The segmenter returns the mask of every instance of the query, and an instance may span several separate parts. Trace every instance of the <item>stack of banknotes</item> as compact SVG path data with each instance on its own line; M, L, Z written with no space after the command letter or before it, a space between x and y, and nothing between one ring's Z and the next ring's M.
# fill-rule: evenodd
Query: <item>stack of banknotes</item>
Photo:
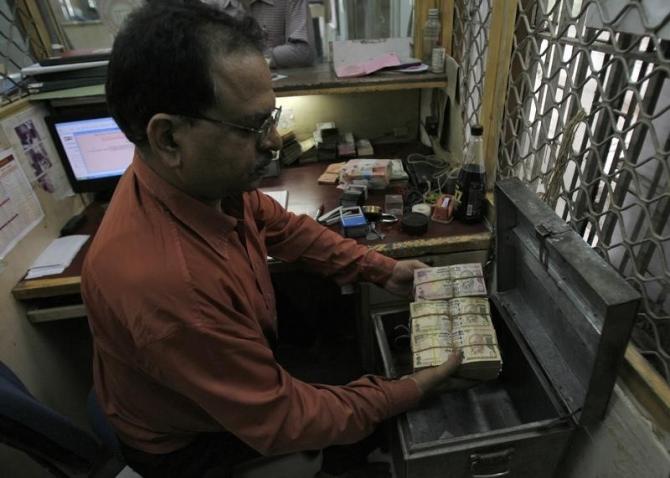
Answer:
M416 302L410 303L411 329L411 342L414 369L438 365L447 360L449 353L461 350L464 358L455 376L463 378L482 380L494 379L499 375L502 364L496 333L491 320L490 309L481 264L475 263L432 268L419 269L414 272L414 294Z

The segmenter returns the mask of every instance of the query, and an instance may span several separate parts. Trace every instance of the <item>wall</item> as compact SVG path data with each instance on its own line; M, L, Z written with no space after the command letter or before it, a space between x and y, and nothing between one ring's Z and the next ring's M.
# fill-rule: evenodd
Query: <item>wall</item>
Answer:
M4 311L0 318L0 360L8 365L20 378L37 398L73 419L79 425L85 427L87 423L85 412L85 400L91 386L90 357L90 342L87 323L82 319L38 324L32 324L26 319L23 306L12 298L11 290L40 252L58 235L58 231L71 216L83 208L82 200L77 195L57 201L39 188L34 187L46 216L4 259L0 265L0 310ZM45 476L40 468L31 468L31 462L3 445L0 449L0 476ZM0 132L0 144L6 145L7 141ZM5 110L0 110L0 118L5 118Z
M68 39L71 43L73 49L89 49L110 48L113 42L113 37L109 28L102 21L86 21L84 22L75 22L63 23L62 26Z
M582 430L572 442L561 469L555 476L565 478L667 478L670 474L670 455L668 451L669 440L646 415L644 409L637 404L620 382L615 388L607 415L600 425L589 430Z
M277 98L277 105L283 108L280 129L292 129L301 141L311 135L317 122L334 121L340 132L353 131L356 136L372 140L393 137L394 129L404 129L410 138L415 139L418 133L418 116L419 90L403 90L405 91L350 94L322 95Z

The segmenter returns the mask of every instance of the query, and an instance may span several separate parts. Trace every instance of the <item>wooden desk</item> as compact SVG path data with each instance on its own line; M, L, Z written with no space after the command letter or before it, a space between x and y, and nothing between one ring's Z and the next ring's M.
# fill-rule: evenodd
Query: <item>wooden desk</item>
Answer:
M385 235L383 240L368 241L363 238L357 241L366 244L385 255L396 258L416 257L431 254L444 254L471 250L488 249L491 236L490 230L483 224L467 225L455 221L449 225L430 222L428 232L422 236L410 236L400 230L400 224L378 224L377 229ZM325 212L339 206L341 191L334 186L317 184L316 180L326 167L325 163L315 163L299 167L283 169L279 177L266 179L261 188L288 190L288 206L310 210L322 205ZM385 194L400 193L406 188L406 182L400 182L383 191L370 191L367 204L384 205Z
M13 296L18 300L24 300L41 299L79 294L81 281L80 274L84 258L93 237L104 215L105 208L99 203L93 203L85 209L86 220L77 233L92 235L75 257L70 265L61 274L20 281L12 290Z
M441 255L467 251L486 251L489 246L491 234L485 224L465 225L457 222L447 225L431 222L427 234L420 237L408 236L400 230L399 224L378 226L385 236L382 241L374 241L367 243L373 248L389 256L398 258L417 257L439 254ZM28 312L29 319L36 322L66 318L85 314L79 295L81 282L80 273L85 255L91 240L89 240L75 258L70 266L61 274L52 276L20 281L11 292L17 300L26 301L31 308ZM260 187L267 189L288 189L288 208L298 208L302 210L312 210L321 205L327 210L337 207L341 191L332 185L319 185L316 180L326 167L323 162L283 169L279 177L266 179ZM79 232L93 236L104 214L103 206L94 203L85 209L87 220ZM368 203L383 205L385 194L391 192L399 193L406 186L402 184L392 185L389 191L371 191ZM366 239L359 239L359 242L366 243Z

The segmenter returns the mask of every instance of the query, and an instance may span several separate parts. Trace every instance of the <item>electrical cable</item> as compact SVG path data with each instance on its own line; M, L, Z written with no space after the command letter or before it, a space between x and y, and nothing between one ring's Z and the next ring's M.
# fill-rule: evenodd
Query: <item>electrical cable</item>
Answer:
M449 179L454 177L454 173L461 169L458 167L451 167L442 160L437 158L433 155L424 155L417 153L411 153L405 160L408 169L410 169L410 174L412 181L414 187L409 190L404 199L405 211L411 211L412 206L419 203L423 203L434 204L435 201L445 187ZM429 179L424 177L420 178L416 177L416 170L415 166L422 164L426 165L435 170L431 175ZM427 185L422 188L422 184ZM437 187L433 187L435 183Z

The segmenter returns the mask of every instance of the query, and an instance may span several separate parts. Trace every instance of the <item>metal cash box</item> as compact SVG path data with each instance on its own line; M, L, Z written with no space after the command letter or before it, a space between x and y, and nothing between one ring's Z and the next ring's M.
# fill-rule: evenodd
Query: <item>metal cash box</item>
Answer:
M461 390L446 392L425 400L419 408L397 417L392 433L392 448L398 477L448 477L452 478L537 477L552 476L572 435L579 426L589 426L603 418L628 341L640 298L639 294L546 205L516 178L498 181L495 189L496 227L495 269L489 288L494 323L503 357L503 371L498 379ZM406 307L373 314L373 321L385 374L396 377L411 372L411 357L407 343L401 335L408 320Z

